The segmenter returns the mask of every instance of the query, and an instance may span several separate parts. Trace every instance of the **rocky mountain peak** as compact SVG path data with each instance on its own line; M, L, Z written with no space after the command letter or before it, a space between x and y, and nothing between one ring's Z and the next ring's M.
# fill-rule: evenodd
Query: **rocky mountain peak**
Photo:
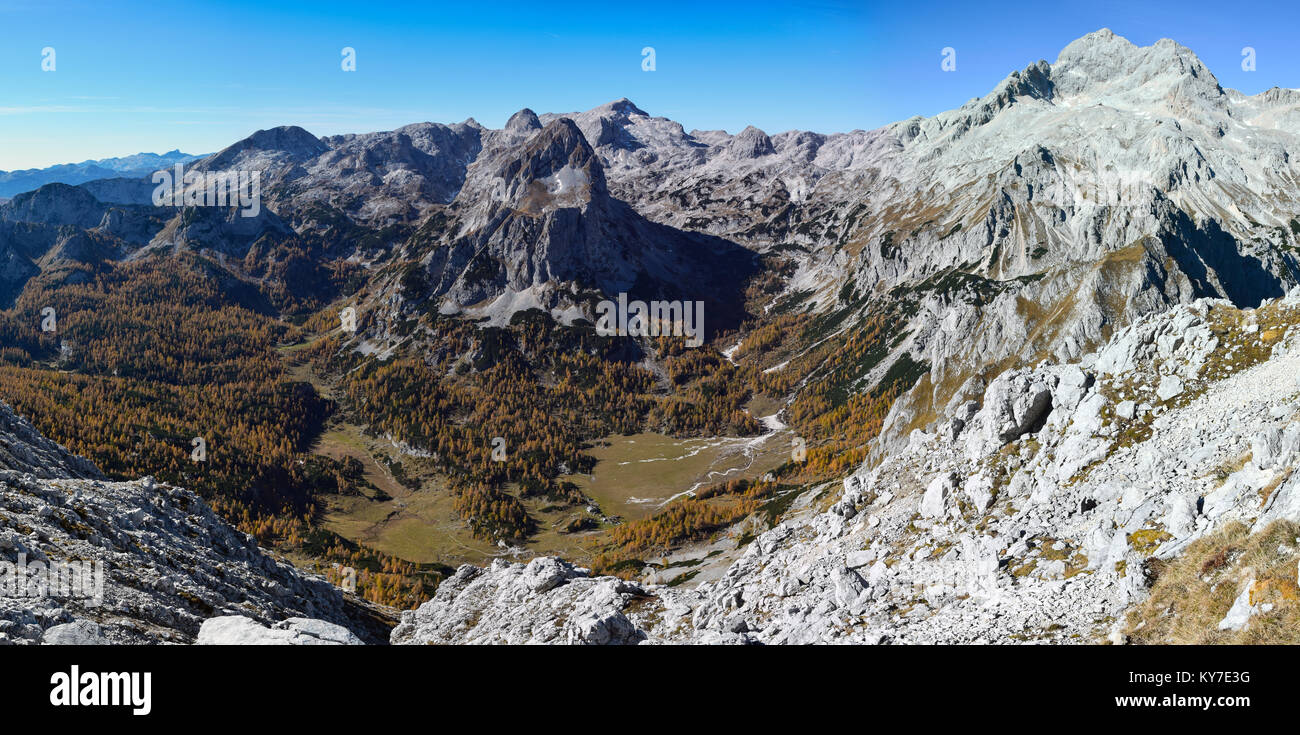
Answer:
M1053 95L1054 85L1051 76L1051 67L1045 60L1040 60L1021 71L1012 73L1004 83L1003 88L1013 95L1020 96L1027 96L1050 101Z
M315 136L301 127L289 125L258 131L242 141L244 149L309 153L318 154L329 148Z
M594 109L593 112L597 112L626 117L635 116L645 117L649 115L639 108L631 101L628 98L624 97L601 106Z
M773 154L775 150L769 136L761 130L751 125L747 127L735 136L728 145L728 152L731 157L741 160L757 158L761 156Z
M504 128L506 132L517 133L523 133L540 130L542 126L535 112L528 108L523 108L510 117Z
M223 170L242 167L264 169L272 162L300 162L310 160L331 149L324 141L299 126L281 126L265 130L260 130L199 163L196 168L211 170Z
M30 192L20 194L0 207L0 219L56 225L71 225L88 228L98 225L102 219L105 207L86 189L61 183L50 183Z
M1065 47L1052 67L1052 76L1060 92L1067 97L1078 96L1105 103L1119 97L1154 99L1153 94L1142 95L1141 91L1149 86L1151 92L1166 93L1172 89L1216 103L1224 94L1213 74L1190 49L1169 39L1161 39L1151 46L1140 47L1104 28L1079 38Z
M1291 89L1274 86L1256 96L1256 99L1266 104L1274 104L1293 105L1300 104L1300 90L1296 89Z
M576 197L587 202L591 195L605 192L605 181L602 168L592 146L572 119L564 117L551 122L529 139L516 155L504 161L498 169L498 176L506 181L509 191L531 190L535 182L541 183L550 194L562 194L567 202Z
M1058 63L1070 58L1094 55L1114 55L1136 51L1138 47L1126 39L1116 34L1110 28L1103 28L1086 34L1068 44L1061 52L1058 57Z

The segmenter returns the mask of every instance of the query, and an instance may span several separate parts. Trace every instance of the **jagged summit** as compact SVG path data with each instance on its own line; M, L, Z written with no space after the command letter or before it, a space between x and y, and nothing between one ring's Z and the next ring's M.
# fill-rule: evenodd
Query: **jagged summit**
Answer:
M1068 44L1053 63L1040 60L1019 71L1013 71L982 99L974 100L963 108L978 110L971 124L985 124L996 112L1022 100L1034 99L1056 105L1080 107L1103 105L1136 112L1193 114L1202 119L1206 113L1193 110L1192 105L1226 112L1226 93L1212 73L1191 50L1169 39L1162 39L1151 46L1141 47L1105 28L1086 35Z
M479 158L467 169L465 183L449 209L438 216L451 218L441 229L438 245L423 262L427 293L405 293L407 300L434 299L444 314L467 311L504 323L519 309L542 308L573 318L575 289L614 294L636 290L647 298L700 292L717 273L744 274L750 266L750 255L737 245L696 235L650 221L609 192L606 167L612 156L626 151L636 141L614 118L581 113L571 116L544 115L538 119L545 126L519 141L520 132L491 133ZM734 289L741 281L736 279L726 287L712 289L719 324L737 315Z
M1102 28L1086 34L1069 43L1058 55L1058 61L1070 56L1101 54L1102 55L1115 55L1135 51L1138 47L1126 39L1116 34L1109 28Z
M605 182L602 168L591 145L572 119L560 118L551 122L530 138L518 151L517 155L505 157L496 170L496 176L503 182L510 199L517 201L521 196L530 198L530 209L558 205L571 206L587 202L594 196L602 196L605 192Z
M728 152L733 156L739 159L750 159L775 153L771 138L761 130L751 125L747 127L735 136L728 144Z
M523 108L510 117L506 124L504 129L508 132L517 133L521 133L540 130L542 126L535 112L528 108Z
M1207 103L1220 104L1224 93L1213 74L1190 49L1169 39L1161 39L1151 46L1140 47L1104 29L1078 39L1064 48L1052 66L1052 76L1060 95L1066 98L1078 96L1089 102L1139 101L1149 103L1156 101L1155 94L1176 94L1196 97ZM1143 88L1150 88L1151 94L1141 95Z
M636 106L632 101L625 97L619 99L594 108L591 112L614 114L624 116L637 116L646 117L648 114Z

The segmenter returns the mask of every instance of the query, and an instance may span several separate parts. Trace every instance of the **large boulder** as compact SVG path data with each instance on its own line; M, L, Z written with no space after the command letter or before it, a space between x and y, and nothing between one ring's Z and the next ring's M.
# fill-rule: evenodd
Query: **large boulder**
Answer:
M932 480L923 496L919 511L922 517L936 519L944 517L947 513L949 508L949 499L957 481L951 474L941 474Z
M1040 428L1053 408L1053 390L1058 382L1055 376L1024 370L1013 370L1000 375L990 385L984 396L983 406L973 419L967 433L967 452L972 457L981 456Z
M598 645L639 643L647 636L628 616L626 609L634 599L648 595L641 586L612 577L591 577L588 572L554 558L539 557L525 565L496 560L486 569L465 565L439 585L434 597L413 611L406 611L390 639L393 644L540 643Z
M323 620L304 618L290 618L269 627L245 616L221 616L204 621L198 635L196 645L363 645L362 641L346 628Z
M112 643L109 639L105 637L100 626L92 621L86 620L79 620L70 623L66 623L54 626L45 630L41 639L42 645L102 645Z

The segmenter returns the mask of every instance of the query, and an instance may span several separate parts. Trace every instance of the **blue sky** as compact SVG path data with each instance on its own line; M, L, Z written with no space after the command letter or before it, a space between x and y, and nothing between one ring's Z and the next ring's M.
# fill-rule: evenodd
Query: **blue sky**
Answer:
M987 93L1006 74L1041 58L1053 61L1062 47L1080 35L1105 26L1143 46L1168 36L1194 49L1225 85L1253 94L1273 86L1300 87L1300 3L1222 2L1088 2L1028 5L1018 2L732 2L632 0L583 3L521 2L252 2L0 0L0 169L7 170L174 148L193 153L215 151L260 128L296 123L319 135L387 129L417 121L456 122L470 117L497 128L519 107L563 113L627 96L649 113L671 117L691 128L737 130L751 123L772 133L794 128L831 132L872 128L916 114L931 115ZM357 72L341 71L341 48L356 49ZM942 48L956 48L957 71L942 72ZM1256 72L1240 69L1244 46L1256 48ZM655 47L656 71L642 71L642 48ZM43 48L55 49L55 71L41 71Z

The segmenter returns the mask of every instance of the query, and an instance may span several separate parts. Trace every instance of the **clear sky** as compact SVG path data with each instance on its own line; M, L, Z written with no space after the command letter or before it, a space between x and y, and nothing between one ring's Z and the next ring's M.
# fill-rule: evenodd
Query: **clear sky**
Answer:
M175 148L192 153L214 152L260 128L296 123L319 135L387 129L418 121L456 122L470 117L497 128L519 107L556 112L582 110L625 96L651 114L669 116L690 128L738 130L751 123L771 133L796 128L828 132L872 128L917 114L931 115L987 93L1004 75L1042 58L1053 61L1068 41L1105 26L1143 46L1168 36L1194 49L1225 85L1253 94L1273 86L1300 87L1300 2L1068 2L1064 3L810 0L806 2L619 0L595 2L402 2L313 0L309 2L61 0L0 0L0 169L8 170ZM356 72L341 70L343 47L356 49ZM1242 48L1256 49L1256 71L1242 71ZM941 70L945 46L956 50L956 72ZM655 48L655 71L642 71L642 48ZM55 71L42 71L42 49L54 48Z

